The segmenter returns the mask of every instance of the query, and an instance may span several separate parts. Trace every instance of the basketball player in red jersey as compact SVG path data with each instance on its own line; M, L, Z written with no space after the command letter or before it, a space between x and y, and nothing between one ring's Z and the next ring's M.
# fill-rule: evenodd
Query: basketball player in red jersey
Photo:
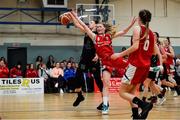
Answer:
M164 39L164 46L165 44L164 48L167 56L166 62L165 60L164 65L166 66L167 74L167 78L174 86L173 88L175 89L174 96L178 96L180 93L179 89L175 80L173 79L175 70L174 65L174 59L175 55L174 50L170 43L170 40L166 39L165 41Z
M174 87L173 83L170 82L165 79L168 79L166 65L165 64L167 60L167 56L164 46L164 41L162 40L158 40L158 46L162 57L163 67L163 71L159 73L159 77L161 84L161 85L170 87ZM166 90L165 88L162 89L161 87L163 96L165 96Z
M156 50L154 37L153 33L150 29L149 27L149 23L151 20L151 15L150 11L146 10L141 10L139 13L138 22L139 26L135 27L133 33L133 42L132 46L128 48L128 49L120 53L117 53L112 56L113 59L116 59L117 57L121 57L129 54L129 64L127 70L122 79L122 82L120 86L119 93L122 98L130 102L130 104L132 108L132 115L133 119L146 119L150 110L152 109L153 105L150 103L145 102L135 96L136 86L137 86L145 80L148 74L150 67L151 58L154 51ZM139 114L138 108L141 108L141 113Z
M167 86L173 88L175 88L176 91L175 91L174 96L177 96L176 92L177 91L178 94L178 87L175 81L168 81L168 73L167 64L168 56L166 51L168 50L165 49L165 45L164 40L159 41L160 44L159 45L160 53L162 54L163 62L163 67L164 69L162 73L161 71L159 77L161 81L161 85L163 86ZM163 94L165 95L166 90L167 89L163 88ZM172 56L172 53L171 54Z
M158 105L162 105L166 99L165 98L162 94L159 88L160 87L155 84L155 83L157 76L157 75L159 72L160 71L158 70L163 71L162 60L162 56L160 52L159 48L157 44L157 41L159 37L159 34L156 32L154 32L155 44L156 42L155 46L157 51L154 51L152 56L151 59L151 67L155 67L160 68L153 71L153 69L150 69L149 74L148 72L148 77L146 79L143 84L144 84L143 98L142 99L143 101L147 101L146 100L148 93L149 87L150 89L153 94L154 95L154 94L157 95L157 97L156 96L153 96L151 102L152 103L156 102L157 101L157 104ZM158 101L157 100L157 98L158 96Z
M111 57L114 53L112 46L112 40L113 38L121 36L127 33L131 27L132 27L136 20L135 18L131 21L130 25L124 30L116 33L112 26L106 24L100 23L96 25L97 29L97 35L90 30L87 25L84 24L78 17L74 12L70 12L72 13L69 13L75 25L79 28L83 29L93 41L95 45L96 51L96 52L102 63L103 67L102 75L103 83L103 101L102 110L102 114L108 114L109 108L108 101L109 103L109 83L111 76L112 69L115 68L118 70L121 68L123 68L127 67L127 61L123 60L122 56L115 59L111 59Z
M174 59L175 55L173 47L171 45L169 37L168 36L166 40L164 40L164 45L166 46L164 46L167 57L167 59L166 64L169 69L173 69L174 65ZM173 72L174 72L174 71L173 70Z

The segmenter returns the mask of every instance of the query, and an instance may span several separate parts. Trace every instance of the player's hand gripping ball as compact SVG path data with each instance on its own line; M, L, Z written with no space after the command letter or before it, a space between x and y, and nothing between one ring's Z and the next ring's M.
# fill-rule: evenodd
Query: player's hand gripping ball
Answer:
M63 25L68 25L70 23L71 19L69 15L67 14L69 13L65 13L59 16L59 22Z

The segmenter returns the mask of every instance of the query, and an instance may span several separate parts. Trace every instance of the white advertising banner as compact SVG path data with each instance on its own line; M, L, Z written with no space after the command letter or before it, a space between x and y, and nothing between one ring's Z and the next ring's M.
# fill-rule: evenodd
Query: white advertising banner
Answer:
M43 94L44 92L44 82L43 78L0 78L0 95L8 95L25 94Z

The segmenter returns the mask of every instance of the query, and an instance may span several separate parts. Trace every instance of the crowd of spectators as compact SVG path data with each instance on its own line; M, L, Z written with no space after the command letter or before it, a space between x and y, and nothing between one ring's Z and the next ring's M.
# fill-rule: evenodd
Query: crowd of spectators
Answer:
M10 68L8 68L8 64L5 58L3 57L0 58L0 78L35 78L39 77L44 79L45 91L46 92L61 92L59 93L68 92L72 92L74 91L73 86L73 82L75 82L75 76L78 65L75 61L74 63L74 59L71 57L67 60L63 60L59 62L55 60L53 56L51 54L48 58L47 62L44 62L42 56L37 56L36 60L33 65L33 63L31 63L26 65L26 70L24 71L22 70L22 66L20 62L17 63L14 67ZM175 78L179 85L180 83L180 57L177 57L175 60L175 70L176 70L175 74ZM122 77L125 71L123 68L122 70L118 71L118 73L115 69L113 73L112 72L112 77ZM127 60L128 57L126 55L124 59ZM122 51L126 49L124 48L122 48Z
M60 61L55 61L54 57L51 54L48 58L47 62L44 62L42 56L37 56L36 60L34 64L32 63L26 65L26 67L25 71L22 70L22 66L20 62L19 62L14 66L12 68L8 68L8 64L5 58L3 57L0 58L0 78L38 78L36 77L44 78L45 92L56 92L60 91L62 94L65 90L66 92L73 91L71 88L71 87L68 82L74 80L75 75L78 64L74 62L74 60L72 57L67 60L63 60L59 62Z

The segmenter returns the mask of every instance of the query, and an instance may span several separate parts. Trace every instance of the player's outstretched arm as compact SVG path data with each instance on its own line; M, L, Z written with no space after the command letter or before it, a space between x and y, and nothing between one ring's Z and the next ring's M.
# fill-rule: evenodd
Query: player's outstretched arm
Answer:
M134 16L133 19L131 21L130 25L128 27L121 31L117 32L114 36L115 37L113 38L118 37L125 35L127 33L137 20L136 16L135 18Z
M135 27L135 28L133 32L133 45L126 50L122 52L118 53L114 53L111 57L111 59L117 59L118 57L122 57L126 55L128 55L133 52L137 50L139 48L140 34L140 27L139 26Z
M86 32L89 37L93 40L95 40L95 35L96 37L95 33L93 33L85 23L79 19L76 13L72 11L71 13L73 16L73 17L75 20L76 21L83 27L84 31L85 32ZM74 24L76 24L75 22ZM74 22L74 21L73 20L73 22Z
M68 12L68 15L71 17L72 21L77 28L79 28L82 32L86 32L85 31L83 27L84 26L81 26L74 16L74 14L73 16L71 12Z

